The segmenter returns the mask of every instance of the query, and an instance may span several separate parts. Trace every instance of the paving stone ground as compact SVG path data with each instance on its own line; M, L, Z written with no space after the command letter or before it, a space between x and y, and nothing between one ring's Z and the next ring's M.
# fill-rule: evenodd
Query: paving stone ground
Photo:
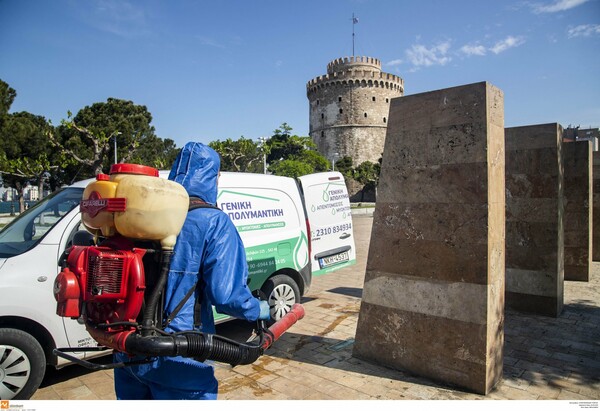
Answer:
M356 216L354 220L358 260L356 265L314 279L310 292L303 299L306 317L295 325L263 356L253 364L239 367L217 366L216 373L220 382L219 400L375 400L600 400L600 263L593 263L591 282L565 282L565 308L559 319L520 313L507 308L505 319L504 377L491 394L482 396L439 384L411 374L374 365L352 357L352 345L358 317L372 223L372 216ZM33 400L69 399L115 400L112 371L91 372L78 366L70 366L61 370L49 372L40 390L34 395ZM236 321L219 326L218 332L243 337L249 328Z

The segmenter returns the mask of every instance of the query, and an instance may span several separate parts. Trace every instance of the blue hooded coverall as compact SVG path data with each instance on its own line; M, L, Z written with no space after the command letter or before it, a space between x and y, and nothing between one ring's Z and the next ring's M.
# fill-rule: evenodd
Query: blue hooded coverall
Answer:
M198 282L194 298L189 299L165 331L176 332L194 329L194 299L201 298L201 331L214 334L215 330L212 305L221 313L249 321L256 321L260 314L259 301L253 297L247 286L248 272L244 246L235 227L227 215L220 210L209 208L200 208L189 212L175 246L165 291L165 318L173 311L189 290ZM177 357L158 357L153 363L115 369L115 390L117 399L217 399L218 384L212 366L189 358ZM186 144L177 158L170 172L169 179L182 184L190 196L198 197L207 203L215 205L217 197L217 181L220 165L219 155L209 147L200 143L191 142ZM130 357L123 353L115 353L115 361L130 361Z

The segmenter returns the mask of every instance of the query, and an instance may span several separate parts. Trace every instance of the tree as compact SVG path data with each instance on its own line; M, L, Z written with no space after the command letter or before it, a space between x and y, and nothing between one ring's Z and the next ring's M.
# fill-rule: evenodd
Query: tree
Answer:
M53 154L45 137L51 126L44 117L35 115L25 112L20 112L13 114L5 115L0 126L0 170L3 174L4 183L16 189L21 212L25 210L23 195L25 187L30 184L37 184L40 196L43 196L44 186L50 177L52 171L59 168L62 163L60 157Z
M130 161L137 149L147 142L151 145L156 143L156 137L154 133L154 127L150 125L152 117L145 106L137 105L130 101L112 98L108 98L106 103L95 103L82 109L71 120L71 112L68 113L68 120L63 121L57 132L48 134L50 141L64 153L70 156L79 163L80 167L88 168L79 174L84 177L99 174L108 169L114 158L114 139L117 139L117 162L124 162Z
M268 144L270 152L266 160L270 163L284 159L295 158L299 158L305 150L317 148L310 137L300 137L296 135L291 135L292 128L288 124L284 122L278 129L274 130L272 137L269 139Z
M25 187L30 184L37 184L40 197L43 196L45 185L48 181L52 171L58 169L60 165L60 157L51 151L45 136L51 126L44 117L25 112L9 114L10 108L17 95L16 91L5 82L0 79L0 171L3 176L3 183L16 189L20 212L24 211L25 207L23 195Z
M209 143L209 146L219 153L221 157L221 170L225 171L263 173L263 152L260 144L253 141L242 136L237 140L233 140L229 138L223 141L217 140Z
M176 146L175 142L171 139L162 139L154 135L145 138L131 158L132 163L148 165L158 169L170 169L174 162L180 150Z
M280 175L292 175L296 176L317 172L326 171L329 166L328 160L316 151L316 146L310 137L302 137L291 134L292 128L286 123L282 123L281 127L276 129L272 137L268 140L267 144L269 152L267 159L269 163L269 169L273 174ZM285 163L281 165L278 163Z
M323 172L329 170L329 163L325 157L315 150L306 150L299 156L295 156L291 158L309 165L312 167L311 173L316 172Z
M358 166L354 169L353 178L358 182L364 185L365 188L374 189L377 185L379 179L380 169L380 163L373 163L369 161L365 161Z
M351 178L352 178L353 172L353 162L352 157L348 156L345 156L335 162L335 169L341 173L346 179Z
M262 142L255 142L242 136L239 140L228 139L223 141L217 140L209 143L209 146L221 155L221 169L225 171L263 173L263 159L265 155L269 165L268 169L272 174L297 177L301 175L328 170L328 161L316 151L316 146L309 137L301 137L291 134L292 128L284 122L274 133L272 137Z
M7 83L0 79L0 116L7 115L10 108L13 102L16 97L16 91L12 88Z

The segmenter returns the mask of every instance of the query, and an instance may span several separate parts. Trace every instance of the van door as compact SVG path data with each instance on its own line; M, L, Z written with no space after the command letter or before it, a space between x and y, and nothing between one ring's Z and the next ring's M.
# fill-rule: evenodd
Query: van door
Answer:
M311 232L311 253L312 275L318 275L337 270L356 263L356 253L348 191L342 174L338 172L326 172L302 176L298 178L303 192L305 205Z

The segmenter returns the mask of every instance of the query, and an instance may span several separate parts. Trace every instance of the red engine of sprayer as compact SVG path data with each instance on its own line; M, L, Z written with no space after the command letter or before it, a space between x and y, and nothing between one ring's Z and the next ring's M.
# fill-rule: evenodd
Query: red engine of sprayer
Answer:
M72 246L67 260L68 266L61 271L55 281L54 293L57 301L57 314L64 317L77 318L84 316L89 323L107 325L120 322L135 322L142 306L145 288L144 270L142 260L145 250L133 248L130 242L123 238L113 238L102 246Z

